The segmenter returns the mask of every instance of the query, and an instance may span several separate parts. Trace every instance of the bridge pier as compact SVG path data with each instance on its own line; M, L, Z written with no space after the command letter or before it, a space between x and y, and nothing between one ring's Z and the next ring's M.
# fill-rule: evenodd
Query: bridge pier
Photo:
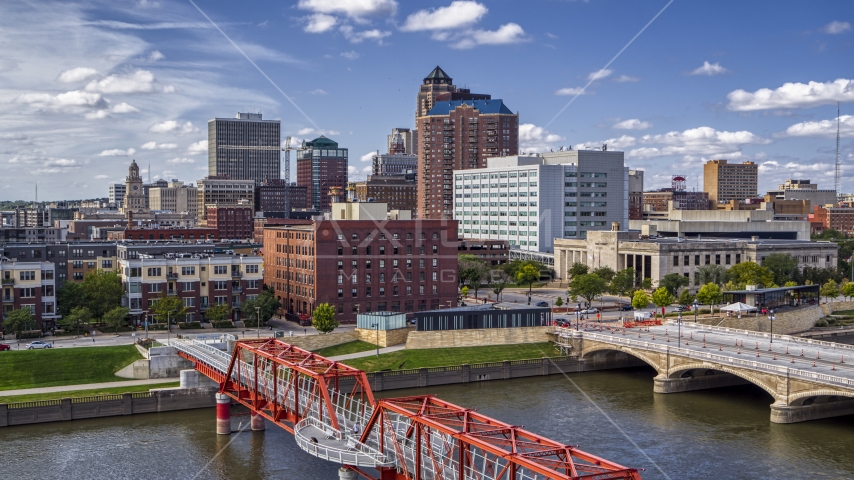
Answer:
M834 400L820 400L808 405L785 405L779 402L771 405L771 414L770 419L772 423L788 424L833 417L854 414L854 400L846 399L838 399Z
M217 434L224 435L231 435L230 405L231 401L230 397L222 393L216 393L216 426Z
M339 480L355 480L359 478L358 472L347 468L343 467L338 470Z
M262 416L254 412L251 412L250 417L250 427L252 431L265 431L265 418Z
M737 376L721 372L714 372L716 374L692 376L680 378L668 378L663 373L654 378L654 393L676 393L733 386L749 384L751 383Z

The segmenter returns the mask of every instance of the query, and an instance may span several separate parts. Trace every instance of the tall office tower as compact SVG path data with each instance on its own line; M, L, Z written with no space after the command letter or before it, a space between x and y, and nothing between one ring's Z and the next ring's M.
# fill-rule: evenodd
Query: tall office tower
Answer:
M232 206L242 204L254 205L254 191L255 183L251 180L235 180L225 176L209 176L197 181L197 203L197 223L203 226L207 225L207 209L211 206Z
M114 204L118 207L121 207L123 204L123 200L125 193L125 184L121 183L114 184L110 184L108 194L108 202Z
M704 164L704 191L708 193L711 208L720 203L726 203L732 200L742 201L748 198L756 198L758 189L758 165L749 161L739 164L732 164L725 160L710 160Z
M307 187L307 206L315 210L328 211L332 202L343 200L348 178L348 149L339 147L338 143L324 136L321 136L309 142L304 142L297 152L296 166L297 170L297 185Z
M418 185L418 217L424 219L449 219L453 217L454 192L453 187L453 175L456 170L487 167L486 158L518 154L518 116L505 106L501 99L484 100L457 100L439 101L422 117L418 118L419 147L417 179Z
M246 113L238 113L236 118L216 118L208 121L209 176L227 175L234 180L251 180L260 185L266 179L280 179L281 159L280 120L262 120L262 114Z
M643 194L644 190L643 186L644 172L643 170L628 170L628 177L629 212L628 217L629 220L641 220L643 211Z
M392 133L387 136L388 142L388 152L391 154L417 154L417 131L406 128L393 128Z

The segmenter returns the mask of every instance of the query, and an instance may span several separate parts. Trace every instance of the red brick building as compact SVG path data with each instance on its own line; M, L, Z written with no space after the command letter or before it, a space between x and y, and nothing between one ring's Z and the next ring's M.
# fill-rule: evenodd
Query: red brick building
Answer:
M854 233L854 206L842 202L839 207L831 207L829 208L817 205L813 207L813 213L809 215L809 220L811 224L811 233L817 234L827 229L833 229L846 234L850 234Z
M306 207L316 210L329 211L332 201L340 201L340 199L330 199L330 193L336 193L343 198L348 179L348 149L339 147L338 143L324 136L321 136L309 142L304 142L297 152L296 166L297 170L297 185L306 188Z
M256 186L254 198L256 211L268 213L272 212L279 213L287 213L294 209L301 209L306 208L307 196L307 187L304 185L298 185L289 183L282 179L269 179L264 181L262 185Z
M107 240L163 240L184 241L215 240L219 240L219 231L215 228L164 228L160 229L152 228L145 228L141 229L129 229L107 232Z
M310 313L318 304L327 303L335 307L338 321L346 323L355 322L357 312L390 311L410 313L438 308L457 299L457 256L458 242L456 221L401 220L382 222L367 220L314 221L311 225L271 226L264 229L264 283L273 289L289 314Z
M206 209L207 227L217 231L219 239L224 240L241 240L253 238L253 220L254 212L252 206L248 205L234 205L226 206L208 205Z

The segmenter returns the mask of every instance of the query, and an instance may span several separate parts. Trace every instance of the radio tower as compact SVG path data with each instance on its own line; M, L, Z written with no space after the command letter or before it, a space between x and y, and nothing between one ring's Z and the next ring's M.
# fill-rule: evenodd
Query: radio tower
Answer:
M836 154L835 177L835 186L837 197L841 194L841 174L840 151L840 102L838 102L837 111L837 125L836 148Z

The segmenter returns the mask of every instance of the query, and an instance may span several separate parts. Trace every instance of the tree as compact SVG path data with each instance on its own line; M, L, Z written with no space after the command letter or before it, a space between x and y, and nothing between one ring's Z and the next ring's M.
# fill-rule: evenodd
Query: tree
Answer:
M802 276L801 271L798 265L798 261L796 257L790 254L778 253L773 253L762 259L762 266L772 272L774 284L782 285L789 281L793 281L798 282L802 280Z
M616 274L614 270L608 267L601 267L592 271L591 273L595 274L607 282L609 282L613 279Z
M231 308L226 304L217 304L209 307L205 313L205 317L208 321L213 322L219 322L227 320L231 317Z
M568 270L568 276L570 280L575 277L589 273L589 267L585 264L578 262L574 262Z
M693 302L696 297L692 294L687 290L683 290L679 296L678 303L684 306L690 306Z
M468 286L463 286L460 290L462 296L464 297L468 295L469 290Z
M650 298L644 290L638 290L634 292L632 300L632 307L637 310L640 310L648 307L650 302Z
M562 306L564 303L561 297L557 297L556 301L554 303L555 306L558 307Z
M854 282L846 282L842 287L841 291L842 293L846 298L854 296Z
M500 268L505 271L511 279L515 279L518 273L524 266L529 265L533 266L538 272L542 271L546 268L542 263L532 260L523 260L515 259L505 264Z
M64 330L75 330L79 337L80 327L84 324L88 324L92 317L91 311L86 307L74 307L69 314L63 317L59 322Z
M619 297L631 297L634 290L634 269L630 267L615 274L611 280L608 288L608 292Z
M490 272L491 276L491 281L492 291L496 296L496 300L500 302L500 298L503 291L507 286L510 282L510 278L507 273L502 270L493 270Z
M579 296L585 299L588 306L598 297L607 291L607 285L604 279L595 274L584 274L573 277L569 287L572 294Z
M152 304L148 309L158 323L169 323L170 325L174 322L182 321L187 312L187 308L185 307L181 298L176 296L168 296L163 292Z
M118 273L99 270L87 274L82 283L82 291L84 304L91 312L93 318L102 318L105 313L116 307L121 306L121 301L124 291L121 283L121 279Z
M57 292L56 301L58 314L63 317L67 315L76 307L85 306L83 287L81 283L77 283L68 281Z
M652 289L652 279L650 278L645 278L640 282L640 287L646 290L648 290Z
M720 288L717 284L711 283L707 283L700 288L697 294L697 298L699 302L712 306L712 313L714 313L714 306L720 303L722 299L722 293Z
M774 277L771 271L754 262L742 262L731 267L727 272L727 277L736 287L736 289L743 289L747 285L756 285L762 287L770 288L776 286L774 282Z
M259 295L252 299L245 301L242 308L244 318L253 320L250 322L244 325L256 327L263 325L281 308L281 304L275 296L274 292L265 288ZM256 314L256 308L260 308L260 320Z
M839 294L839 290L837 282L832 279L830 279L820 287L820 293L821 295L825 296L826 302L831 298L836 298Z
M467 281L470 286L475 292L475 298L477 298L478 291L489 272L489 268L486 263L473 255L460 255L459 260L458 271L461 276L461 281Z
M108 311L103 315L102 320L107 326L115 328L116 335L117 333L118 335L119 327L126 324L126 317L128 316L130 309L119 306Z
M35 329L36 324L31 311L29 308L21 308L23 309L14 310L8 313L3 323L3 328L5 332L13 332L19 340L22 332Z
M516 281L518 284L525 285L525 284L529 285L529 289L528 296L530 297L532 288L532 284L539 279L540 275L539 271L532 265L525 265L516 273Z
M657 289L653 292L652 298L652 302L659 308L667 306L672 304L675 300L674 296L666 287L662 286Z
M722 285L726 280L726 270L723 266L714 264L708 264L697 268L695 271L695 277L698 284L704 285L708 283L713 283L717 285Z
M312 317L312 324L315 329L322 334L330 333L339 326L339 322L335 318L336 313L334 308L326 302L317 306L313 312Z
M685 287L689 285L689 278L677 273L671 273L664 276L659 282L660 287L666 288L670 295L675 297L677 295L680 288Z

